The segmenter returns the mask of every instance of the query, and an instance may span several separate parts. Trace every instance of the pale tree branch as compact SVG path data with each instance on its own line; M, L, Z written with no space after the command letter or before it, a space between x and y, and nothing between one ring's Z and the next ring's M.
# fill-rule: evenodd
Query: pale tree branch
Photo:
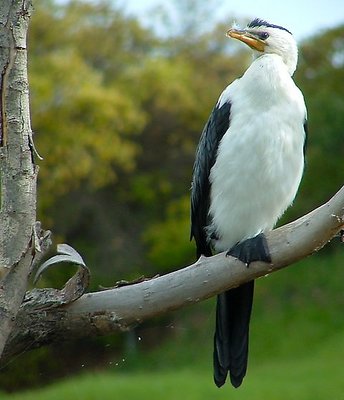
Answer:
M202 257L194 264L166 275L132 285L86 294L70 304L62 306L54 304L54 297L50 291L29 292L18 314L17 321L5 351L4 360L8 360L12 356L29 348L39 347L45 344L71 339L108 334L117 330L124 330L148 318L198 302L246 282L279 270L319 250L344 228L344 187L325 204L306 215L291 223L266 234L272 259L272 264L253 262L248 268L239 261L222 253L208 258Z

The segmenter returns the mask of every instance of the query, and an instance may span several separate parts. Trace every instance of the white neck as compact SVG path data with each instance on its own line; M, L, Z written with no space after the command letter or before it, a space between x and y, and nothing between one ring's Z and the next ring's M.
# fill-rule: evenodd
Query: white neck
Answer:
M294 76L293 75L296 69L297 64L298 56L297 48L296 47L290 52L276 52L275 55L276 54L280 56L287 69L290 76ZM256 51L254 51L253 54L253 59L255 60L262 56L266 54L274 54L274 53L268 53L269 52L264 53Z

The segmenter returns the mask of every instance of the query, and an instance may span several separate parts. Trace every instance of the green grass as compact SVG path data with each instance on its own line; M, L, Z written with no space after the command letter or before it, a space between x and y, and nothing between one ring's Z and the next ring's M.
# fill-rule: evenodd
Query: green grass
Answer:
M344 344L344 332L340 332L337 336L333 336L314 352L300 358L279 359L249 368L248 375L240 389L233 389L229 384L218 390L212 382L211 365L207 371L196 366L192 369L188 368L166 371L137 372L125 373L90 373L59 382L42 389L8 395L0 395L1 400L107 400L130 400L134 399L147 400L163 399L168 400L177 400L181 399L194 400L224 399L287 400L295 399L300 400L344 400L344 373L343 366Z

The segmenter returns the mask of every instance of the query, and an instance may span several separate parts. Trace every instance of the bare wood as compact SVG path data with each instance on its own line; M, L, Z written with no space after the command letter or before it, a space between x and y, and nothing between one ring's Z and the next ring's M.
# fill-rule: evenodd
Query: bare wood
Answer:
M252 263L248 269L239 261L222 253L208 258L202 257L193 265L158 278L132 286L128 286L103 292L90 293L83 296L67 308L67 314L71 315L87 313L96 313L103 310L111 312L116 319L121 325L126 326L149 317L205 299L248 281L278 270L292 264L301 259L319 250L344 227L344 186L329 202L297 220L273 231L266 235L272 258L272 265L259 262Z
M17 323L4 354L4 360L28 348L38 347L48 343L84 336L104 335L120 329L125 329L146 319L203 300L248 281L279 270L319 250L344 227L344 186L330 201L299 219L267 234L268 243L272 257L272 264L257 262L253 263L247 268L239 261L222 253L208 258L202 257L194 264L166 275L139 283L114 289L86 294L73 303L66 306L48 309L54 304L48 298L52 293L41 291L34 302L23 305L17 319Z

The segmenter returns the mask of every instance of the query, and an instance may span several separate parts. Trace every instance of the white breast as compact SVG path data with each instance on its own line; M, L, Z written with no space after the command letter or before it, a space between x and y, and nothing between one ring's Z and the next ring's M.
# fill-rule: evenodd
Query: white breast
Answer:
M210 174L211 190L211 200L209 214L212 222L208 228L209 234L217 238L212 242L217 251L227 250L240 241L253 237L262 232L272 229L278 219L294 199L302 176L304 161L303 157L304 131L303 127L306 113L303 97L278 56L266 55L256 60L241 79L234 82L226 89L220 98L220 103L229 99L232 103L230 125L219 146L217 158Z

